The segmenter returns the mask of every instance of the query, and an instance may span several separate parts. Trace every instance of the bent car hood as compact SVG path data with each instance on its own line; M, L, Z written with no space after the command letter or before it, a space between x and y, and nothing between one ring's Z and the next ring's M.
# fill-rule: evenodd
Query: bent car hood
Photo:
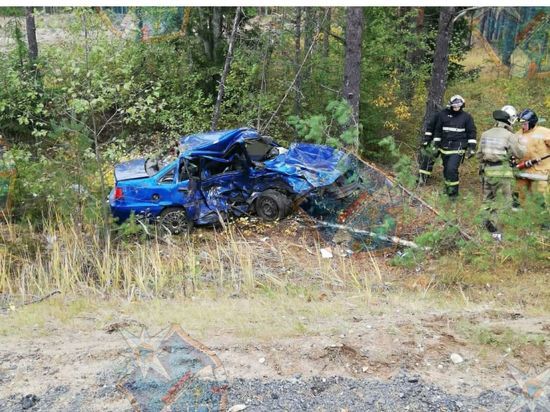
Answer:
M294 143L287 152L280 155L273 159L264 162L265 168L278 173L286 177L287 182L297 194L303 194L317 188L327 186L333 184L343 173L344 169L342 162L345 157L345 153L331 147L313 144L301 143Z

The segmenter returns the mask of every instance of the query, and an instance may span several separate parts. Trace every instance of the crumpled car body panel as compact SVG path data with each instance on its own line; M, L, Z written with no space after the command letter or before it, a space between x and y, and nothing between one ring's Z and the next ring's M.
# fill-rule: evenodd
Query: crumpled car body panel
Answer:
M297 144L292 144L288 152L282 154L271 160L266 161L263 165L268 169L284 175L286 180L291 186L294 192L299 194L303 194L313 189L333 184L342 174L342 171L338 168L339 164L344 157L344 153L331 147L313 144L301 143Z
M299 143L291 145L288 151L270 140L264 140L255 129L242 128L227 131L197 134L181 138L179 142L180 153L178 158L164 166L150 177L143 168L145 161L138 159L115 166L116 185L109 197L112 214L122 222L132 214L142 214L155 219L168 207L184 207L188 216L196 224L210 224L230 215L237 216L251 212L253 202L260 192L273 188L284 193L293 200L304 198L312 192L334 184L342 174L340 164L345 158L344 153L326 146ZM262 155L271 158L261 160Z

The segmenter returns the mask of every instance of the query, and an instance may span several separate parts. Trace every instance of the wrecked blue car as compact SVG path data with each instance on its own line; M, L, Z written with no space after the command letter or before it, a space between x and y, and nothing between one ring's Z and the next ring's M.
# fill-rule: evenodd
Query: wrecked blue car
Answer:
M242 128L231 130L190 135L180 139L178 156L171 160L163 162L150 159L138 159L115 165L115 185L109 197L112 214L121 222L133 215L142 215L158 222L174 234L185 232L193 225L213 224L228 217L255 213L261 218L269 221L285 218L298 203L306 202L309 195L327 189L338 198L344 197L354 188L338 186L342 176L341 168L336 166L345 157L343 152L325 146L310 144L294 144L287 150L269 138L262 136L254 129Z

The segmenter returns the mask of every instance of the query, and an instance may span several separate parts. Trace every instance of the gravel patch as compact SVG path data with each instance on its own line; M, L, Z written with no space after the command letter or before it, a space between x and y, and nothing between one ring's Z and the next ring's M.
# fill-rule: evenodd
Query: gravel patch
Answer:
M318 377L303 379L299 376L285 380L231 379L228 393L229 407L236 405L246 405L246 412L299 411L335 411L339 412L392 411L502 411L508 409L517 395L510 392L489 390L481 392L477 398L448 393L436 386L425 383L420 377L403 373L390 380L384 381L373 379L355 379L339 377ZM88 388L71 388L73 392L69 399L61 399L71 390L67 387L53 385L43 393L35 394L12 394L8 398L0 399L0 411L68 411L113 410L128 411L132 410L129 402L114 389L113 382L105 383L101 386ZM113 405L110 401L115 401L117 405Z
M229 405L243 404L247 405L246 411L341 411L347 412L358 411L477 411L500 411L507 410L513 401L515 394L495 391L484 391L477 397L472 397L450 394L435 386L426 384L419 377L402 374L388 381L343 378L339 377L283 380L279 381L246 380L238 379L232 382L229 392Z

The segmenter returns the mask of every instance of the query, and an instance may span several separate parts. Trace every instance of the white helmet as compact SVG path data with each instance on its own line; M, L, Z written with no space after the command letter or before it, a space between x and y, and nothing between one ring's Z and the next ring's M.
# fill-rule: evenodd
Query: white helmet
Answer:
M517 111L512 105L506 105L502 107L501 110L505 112L509 115L509 121L510 125L512 125L516 122L518 118Z
M465 99L461 96L459 95L455 95L451 97L449 101L449 105L453 108L457 108L459 110L465 106Z

